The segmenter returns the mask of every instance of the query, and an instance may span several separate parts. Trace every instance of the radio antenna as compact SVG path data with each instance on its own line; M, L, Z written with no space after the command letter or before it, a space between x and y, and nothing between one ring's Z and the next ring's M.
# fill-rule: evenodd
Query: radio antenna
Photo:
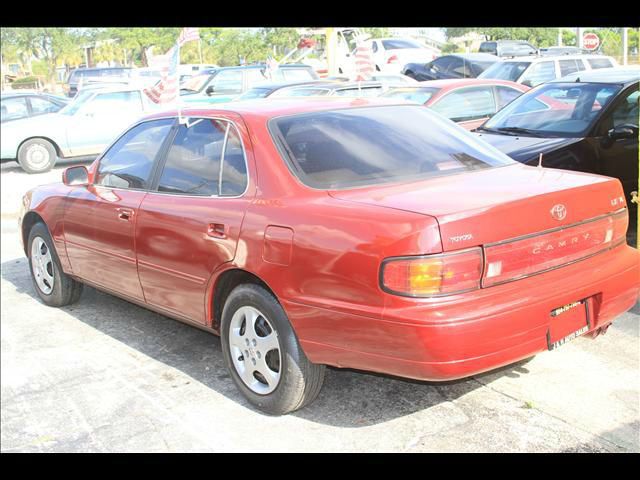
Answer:
M542 167L543 154L541 152L539 155L538 167Z

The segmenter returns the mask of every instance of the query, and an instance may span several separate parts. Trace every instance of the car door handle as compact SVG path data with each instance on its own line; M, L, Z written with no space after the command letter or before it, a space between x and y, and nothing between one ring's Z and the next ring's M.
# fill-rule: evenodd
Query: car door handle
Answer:
M131 209L125 208L117 208L118 216L118 218L125 221L130 221L134 214L134 211Z
M207 227L207 235L216 238L226 238L227 234L227 230L225 224L215 223L209 223Z

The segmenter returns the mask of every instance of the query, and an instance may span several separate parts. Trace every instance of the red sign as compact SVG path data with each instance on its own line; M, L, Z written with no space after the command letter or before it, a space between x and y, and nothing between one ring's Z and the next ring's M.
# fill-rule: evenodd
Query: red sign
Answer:
M600 40L598 36L594 33L586 33L583 37L583 47L588 50L595 50L599 47L600 43Z

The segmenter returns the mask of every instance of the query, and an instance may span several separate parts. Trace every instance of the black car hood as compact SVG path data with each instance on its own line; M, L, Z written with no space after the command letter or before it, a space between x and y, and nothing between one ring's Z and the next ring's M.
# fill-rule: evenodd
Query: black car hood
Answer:
M495 134L477 131L473 133L512 158L522 163L537 163L539 154L543 153L543 164L544 162L544 154L562 149L579 142L583 139L581 138L535 137Z

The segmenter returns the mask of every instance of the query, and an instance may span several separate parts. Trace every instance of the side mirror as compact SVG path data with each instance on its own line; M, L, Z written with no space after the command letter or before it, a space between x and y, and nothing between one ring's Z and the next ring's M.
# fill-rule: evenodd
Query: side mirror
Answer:
M214 93L214 89L215 90L213 85L211 85L206 88L205 93L208 95L212 95Z
M526 80L520 83L523 85L531 88L533 87L531 80Z
M63 171L62 179L64 184L69 186L80 185L88 185L89 181L88 169L84 166L75 166L67 168Z
M612 140L624 139L628 138L632 138L637 135L638 127L628 124L622 124L624 125L619 125L611 129L607 132L607 136Z

